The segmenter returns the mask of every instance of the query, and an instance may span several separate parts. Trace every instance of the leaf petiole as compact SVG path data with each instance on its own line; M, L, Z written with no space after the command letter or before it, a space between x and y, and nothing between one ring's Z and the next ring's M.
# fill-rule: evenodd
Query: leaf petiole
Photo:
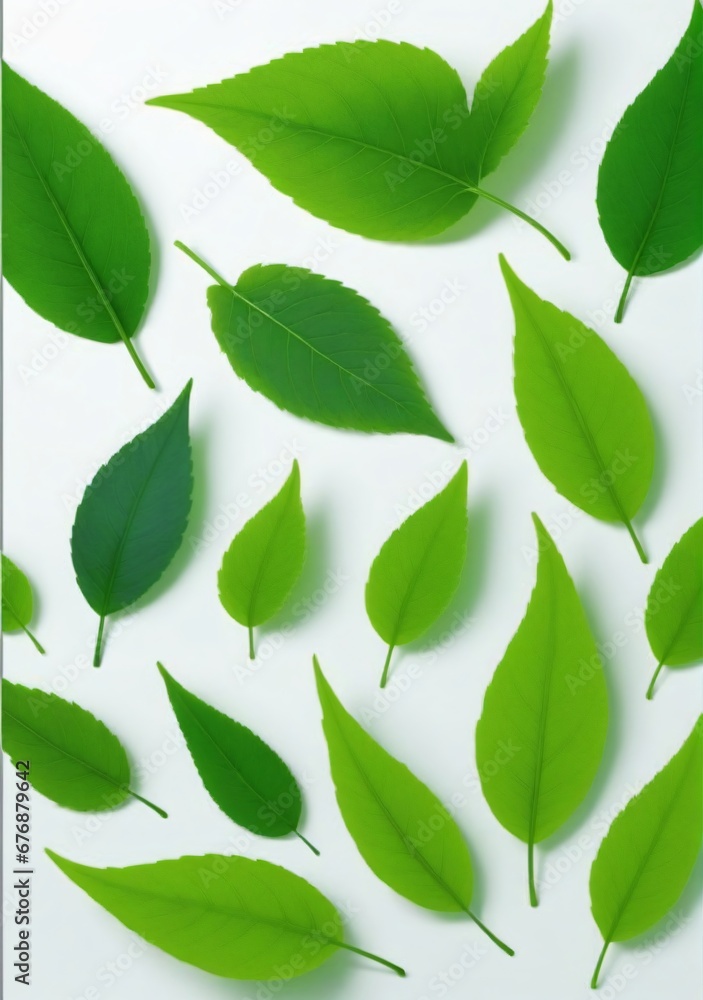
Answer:
M664 665L664 661L662 659L658 664L655 671L653 675L649 686L647 690L646 695L647 700L652 700L655 686L658 676Z
M105 615L101 615L96 639L96 643L94 652L93 665L95 667L99 667L101 662L103 633L106 617Z
M534 841L530 840L528 843L528 878L530 905L533 907L538 907L538 900L535 883L534 874Z
M293 831L298 838L317 856L320 856L320 851L304 836L303 836L297 829Z
M40 654L45 654L45 650L44 648L30 630L27 626L21 625L22 629L32 642Z
M592 989L597 989L598 978L605 956L607 950L610 944L610 940L606 940L600 954L592 977L590 985Z
M133 797L151 809L163 818L168 818L168 814L162 809L150 801L136 793L132 789L128 788L125 790Z
M232 286L208 264L192 250L179 240L175 240L173 245L181 250L205 271L219 284L228 290L232 290Z
M374 954L341 941L330 939L329 943L367 958L380 964L392 970L402 977L406 977L406 971L401 967Z
M633 277L633 271L629 271L624 286L616 311L614 318L614 322L620 324L623 319L626 302L627 297Z
M557 250L565 260L570 261L571 255L568 249L548 230L536 220L518 208L481 188L471 185L468 189L480 197L481 197L505 209L525 222L544 236Z
M623 521L633 542L642 563L647 564L648 562L648 558L640 541L635 532L630 520L623 515Z
M380 685L381 688L385 688L387 682L390 664L393 652L395 648L395 644L391 643L389 646L383 669Z
M467 908L466 912L468 915L485 934L502 950L511 957L515 955L515 951L500 939L492 932Z
M253 627L248 625L249 649L249 659L254 660L256 655L255 653L254 636Z

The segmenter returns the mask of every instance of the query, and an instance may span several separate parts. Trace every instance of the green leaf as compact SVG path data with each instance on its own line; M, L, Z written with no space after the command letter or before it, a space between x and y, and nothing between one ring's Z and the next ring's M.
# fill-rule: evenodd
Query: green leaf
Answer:
M209 288L207 296L212 315L212 327L219 344L236 373L254 390L261 393L281 408L302 417L335 427L369 432L426 434L450 442L454 440L429 406L402 343L386 319L362 296L337 282L300 268L277 265L257 265L244 272L235 285L230 285L192 251L177 240L176 244L219 283Z
M597 648L576 590L556 546L537 516L533 514L537 535L539 557L536 582L526 612L487 689L476 733L476 758L484 795L497 820L511 833L528 844L528 880L531 905L537 906L534 872L534 845L548 838L566 822L586 796L596 774L604 749L608 717L607 689ZM584 680L584 664L589 669Z
M90 868L62 857L47 849L48 856L81 889L140 937L178 959L216 975L236 979L287 980L319 967L340 947L372 959L404 976L404 971L396 965L344 942L342 919L330 901L304 879L267 861L210 854L121 868Z
M118 739L104 724L83 708L54 694L2 680L2 748L14 761L26 762L27 780L36 790L61 806L80 811L103 811L113 809L131 795L165 818L167 814L161 809L134 792L130 787L131 777L127 754Z
M44 655L45 651L28 627L33 615L33 594L31 586L26 576L6 555L2 554L1 558L2 572L2 598L1 602L2 614L2 633L8 633L22 631L28 636L38 651Z
M465 89L456 72L436 52L404 43L361 40L324 45L293 53L218 83L185 94L156 97L146 103L184 112L207 125L243 153L277 190L292 197L298 206L346 231L381 240L420 240L440 233L467 214L480 196L516 214L547 237L568 260L568 251L534 219L478 186L472 143L488 143L488 163L496 163L528 116L540 57L535 53L536 71L520 72L525 46L518 44L519 56L504 55L499 72L504 84L519 80L514 100L508 93L494 99L506 121L491 138L480 125L473 130ZM481 122L489 109L476 111Z
M71 540L72 558L78 584L88 604L100 617L94 660L95 667L100 665L102 636L106 617L133 604L160 578L179 548L188 521L193 483L188 418L191 380L172 406L150 427L120 449L98 472L86 490L76 513Z
M279 493L256 514L235 537L224 556L218 575L219 599L229 615L249 630L249 646L251 660L255 658L253 628L267 621L282 608L303 567L305 552L305 518L300 495L300 476L298 462L294 461L292 471Z
M703 715L684 744L669 762L639 794L635 795L614 820L600 847L591 869L590 886L592 913L605 941L590 984L595 990L606 951L612 942L627 941L649 929L670 910L679 897L690 875L700 849L703 834Z
M330 764L338 804L345 824L362 856L375 875L396 892L420 906L439 912L466 913L503 950L512 956L513 951L486 928L470 909L473 890L473 872L470 854L462 833L450 813L420 780L372 739L344 708L328 683L315 656L313 660L318 693L323 713L323 727L329 750Z
M198 698L177 682L159 662L158 668L165 683L168 696L196 768L207 791L219 807L229 818L257 835L279 837L294 833L316 854L320 853L298 830L302 807L301 791L291 771L280 757L261 739L249 729Z
M500 262L515 314L514 384L518 414L529 447L542 472L561 494L580 509L603 521L620 521L626 527L643 562L648 560L630 522L644 501L652 479L654 460L654 432L644 396L628 371L599 336L574 317L540 298L517 277L501 254Z
M385 687L393 651L396 646L412 642L424 634L446 609L459 584L467 548L467 465L465 461L444 489L416 511L389 536L372 564L365 592L366 608L371 623L378 634L389 646L380 686Z
M613 256L628 273L614 321L621 322L633 276L647 276L667 270L686 260L703 245L703 215L701 203L703 184L703 117L701 113L701 95L703 91L703 10L696 0L691 21L672 57L625 111L608 144L598 173L597 204L601 229Z
M67 110L3 63L3 270L6 278L34 311L63 330L100 343L123 342L148 387L154 388L154 384L130 341L144 315L149 290L150 242L146 225L133 190L105 148L86 127Z
M547 68L550 30L552 17L552 4L550 0L544 13L517 41L502 51L489 65L482 75L475 89L469 121L467 142L471 177L477 182L494 170L524 132L541 95Z
M647 698L651 700L659 673L665 664L674 668L689 665L703 658L703 517L690 527L673 547L655 576L647 601L645 612L645 626L650 646L658 662L647 693Z

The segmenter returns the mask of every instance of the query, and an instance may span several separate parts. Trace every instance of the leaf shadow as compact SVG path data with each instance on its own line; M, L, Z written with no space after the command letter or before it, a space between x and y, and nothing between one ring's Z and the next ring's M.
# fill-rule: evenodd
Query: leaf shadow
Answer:
M283 606L272 618L258 627L259 635L263 636L280 630L282 626L292 624L297 621L306 621L321 609L326 601L312 602L311 597L324 588L330 565L330 542L331 536L329 512L326 507L318 507L306 515L306 550L305 559L301 573Z
M563 126L573 111L573 97L578 91L581 80L581 60L579 51L573 44L570 49L562 53L550 63L542 95L531 120L514 149L510 150L497 169L499 176L498 187L495 193L503 199L515 204L521 194L538 174L560 134ZM444 232L423 241L423 245L452 243L472 237L491 223L496 213L504 210L480 197L477 203L465 216Z
M653 429L654 437L655 460L651 484L644 501L638 513L637 518L640 523L645 523L656 508L663 493L667 478L668 454L669 450L662 427L662 423L657 414L648 406ZM649 557L648 547L644 544L645 551Z
M407 653L415 653L428 650L442 643L467 624L468 616L475 604L486 576L491 539L490 525L492 514L492 508L487 498L484 497L474 503L469 503L469 522L467 553L464 562L458 587L448 606L436 621L422 637L398 649L396 667L400 664Z

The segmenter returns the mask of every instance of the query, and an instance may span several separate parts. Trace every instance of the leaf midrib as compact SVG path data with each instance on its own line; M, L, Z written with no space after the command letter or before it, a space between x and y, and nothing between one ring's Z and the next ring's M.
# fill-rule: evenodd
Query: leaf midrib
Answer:
M6 104L4 109L11 121L18 139L23 147L27 158L42 186L64 229L100 300L115 328L119 338L126 342L129 337L105 293L103 286L81 245L66 215L35 161L26 139L20 130L11 108Z
M252 793L262 804L266 806L270 805L269 800L265 799L257 789L253 787L243 775L236 765L202 722L188 702L187 698L181 696L179 700L181 705L186 709L192 719L220 754L239 779ZM282 815L280 817L289 828L290 832L295 832L296 828ZM236 725L241 725L222 713L217 713ZM218 711L211 706L206 706L214 712ZM180 696L182 692L177 689ZM178 684L178 688L182 687ZM271 748L267 747L272 752Z
M76 762L106 781L114 787L124 792L126 797L129 791L126 786L115 781L112 777L93 765L88 761L74 755L50 739L44 734L33 728L22 719L13 714L11 708L3 707L3 712L19 726L23 728L43 742L64 756ZM121 749L123 750L121 744L117 741Z
M681 633L687 625L688 619L691 612L695 605L699 603L703 592L703 582L700 583L687 605L673 636L667 646L664 655L659 659L659 663L667 665L666 660L677 641Z
M288 490L273 528L268 537L257 571L250 596L248 614L250 618L246 625L253 628L251 620L254 615L254 607L263 578L267 561L276 536L287 513L291 500L289 483L287 482L282 489Z
M688 776L689 759L684 767L681 777L670 797L667 809L662 811L660 820L657 824L649 845L634 875L629 888L617 911L605 941L610 944L629 903L645 870L647 864L659 841L671 819L672 813L672 805L678 797ZM693 753L696 748L696 740L692 741Z
M385 815L409 854L420 863L436 882L459 907L462 912L468 913L470 902L464 903L424 856L421 850L411 843L378 793L375 787L367 775L352 747L347 740L342 727L337 720L337 708L333 701L330 701L332 713L336 724L336 729L365 784L367 788ZM353 724L358 725L353 719ZM381 752L386 753L381 747Z
M636 270L660 211L666 188L673 160L675 146L677 142L683 116L683 112L687 100L693 61L690 57L687 61L686 78L682 93L682 97L677 117L673 141L670 146L665 167L661 176L658 196L648 225L632 264L628 271L628 279L635 275Z
M518 283L514 281L514 286L532 326L537 333L563 389L564 394L575 417L593 457L600 471L601 480L605 485L622 523L627 526L631 523L625 512L613 482L608 481L611 477L605 475L608 470L600 454L597 444L574 396L570 386L554 354L550 343L524 297Z

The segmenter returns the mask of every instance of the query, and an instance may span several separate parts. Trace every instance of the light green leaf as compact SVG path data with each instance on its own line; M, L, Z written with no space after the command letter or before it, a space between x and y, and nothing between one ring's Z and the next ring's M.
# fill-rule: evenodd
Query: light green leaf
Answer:
M459 584L467 548L467 513L466 502L468 471L464 461L458 471L443 490L416 511L390 535L373 562L365 591L367 613L375 630L389 647L381 679L381 687L385 687L394 647L414 641L425 633L447 607Z
M650 646L658 662L647 693L647 699L652 698L657 678L664 665L675 668L689 665L703 659L703 517L690 527L673 547L655 576L647 601L645 612L645 626Z
M219 594L222 605L231 617L248 628L250 658L255 658L253 628L267 621L282 608L303 567L305 552L305 518L300 495L300 476L298 462L294 461L291 473L279 493L256 514L235 537L224 556L218 575Z
M487 690L476 732L477 765L485 797L496 818L509 832L528 844L528 879L531 906L537 905L534 871L534 847L561 827L585 798L597 771L604 748L608 717L607 689L597 648L576 590L556 546L537 516L533 514L539 551L536 583L525 614Z
M599 336L574 317L540 298L517 277L501 254L500 262L515 314L514 384L518 414L528 444L542 472L566 499L594 517L607 521L620 521L626 527L643 562L648 561L631 522L644 500L651 482L654 463L654 432L644 396L628 371Z
M363 955L404 976L404 971L394 964L344 942L342 919L330 901L304 879L267 861L210 854L121 868L93 868L73 862L47 849L48 856L74 882L95 901L142 938L176 958L218 976L235 979L288 980L320 966L340 948Z
M104 724L83 708L54 694L2 680L2 747L14 762L21 761L27 764L27 780L36 790L61 806L80 811L103 811L113 809L131 795L165 818L168 814L130 789L131 775L127 754L118 739Z
M208 793L230 819L256 834L269 837L280 837L294 832L316 855L320 853L298 830L302 807L301 791L291 771L280 757L261 739L249 729L198 698L175 680L159 663L158 668L165 683L168 696L196 768Z
M595 989L606 952L612 942L629 940L649 929L672 908L686 885L699 852L703 835L703 717L701 715L687 740L665 767L625 807L614 820L600 847L591 869L590 891L593 916L604 939L604 944L590 985Z
M133 604L160 578L179 548L188 521L193 483L190 440L188 429L188 407L192 381L190 381L172 406L150 427L125 445L100 469L86 490L76 513L71 540L71 551L78 584L88 604L100 617L94 660L95 667L100 665L102 636L106 617Z
M379 240L420 240L442 232L465 215L480 196L516 214L547 237L568 260L568 251L534 219L480 187L472 171L475 165L471 142L486 143L486 133L479 127L474 138L465 89L456 72L435 52L405 43L360 40L320 46L293 53L218 83L183 94L153 98L146 103L181 111L206 124L250 159L278 190L292 197L298 206L347 231ZM522 126L534 94L523 98L521 89L514 106L507 94L501 105L506 117L506 129L499 128L494 140L489 140L489 163L494 163L512 142L508 135ZM501 62L501 77L521 79L523 75L508 55ZM526 78L523 88L531 93L531 85Z
M3 271L6 278L34 311L63 330L100 343L123 342L148 387L155 386L130 340L144 316L149 289L150 243L147 228L134 192L114 161L94 135L67 110L3 63Z
M494 59L483 73L475 89L469 121L467 142L470 176L477 182L494 170L524 132L541 95L547 68L552 5L550 0L544 13L528 30Z
M703 91L703 10L696 0L691 21L672 57L626 110L607 145L598 176L597 203L601 228L613 256L628 273L615 318L616 323L622 320L627 296L633 276L647 276L667 270L686 260L703 245L703 214L701 200L703 185L703 116L701 112L701 95Z
M302 417L335 427L369 432L426 434L450 442L454 440L430 408L402 343L386 319L362 296L337 282L302 269L280 265L257 265L244 272L235 285L230 285L181 242L175 244L219 282L207 290L214 334L236 373L254 390L261 393L281 408Z
M364 860L376 875L396 892L420 906L439 912L466 913L503 950L512 956L513 951L486 928L470 909L473 890L473 872L470 854L462 833L448 810L420 780L372 739L342 706L323 674L318 661L313 658L318 693L323 713L323 727L329 750L330 765L339 807L346 826Z
M33 615L33 595L31 586L26 576L6 555L2 554L1 558L2 572L2 633L9 633L21 630L28 636L38 651L44 655L45 651L28 627Z

